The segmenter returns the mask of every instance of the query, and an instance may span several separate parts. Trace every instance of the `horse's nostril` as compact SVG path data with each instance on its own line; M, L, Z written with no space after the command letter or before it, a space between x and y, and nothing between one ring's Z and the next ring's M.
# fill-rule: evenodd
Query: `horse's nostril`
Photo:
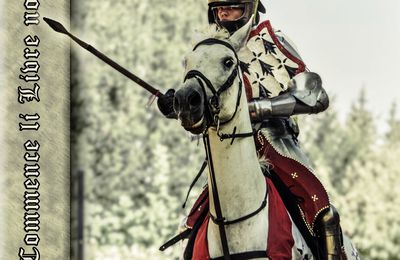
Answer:
M173 102L173 106L175 110L178 110L180 107L179 100L176 95Z
M188 101L191 107L197 107L201 105L201 97L199 93L197 92L193 92L189 95L188 100Z

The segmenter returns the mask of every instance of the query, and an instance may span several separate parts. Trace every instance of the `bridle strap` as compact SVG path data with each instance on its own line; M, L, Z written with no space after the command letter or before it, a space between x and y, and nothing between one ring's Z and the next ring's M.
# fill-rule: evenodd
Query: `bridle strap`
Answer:
M209 79L201 72L197 70L190 70L186 75L184 79L184 83L187 79L199 77L200 78L205 82L207 87L212 91L213 95L218 96L218 98L221 94L223 92L230 88L232 86L235 79L238 75L238 65L236 65L236 66L230 75L224 83L220 86L218 90L215 89L215 88Z
M227 134L221 133L219 134L220 140L230 139L241 138L250 137L254 136L255 132L241 133L236 133L236 128L235 126L234 131L232 134Z
M202 174L205 169L207 165L207 159L205 159L199 171L196 175L191 184L190 185L189 189L188 189L186 197L184 202L182 206L182 208L185 208L187 201L189 197L191 191L194 186Z
M268 190L266 189L265 197L264 198L259 208L251 213L236 219L232 220L227 220L224 218L219 219L212 215L210 211L209 214L209 215L211 219L215 224L220 225L229 225L241 222L242 221L246 220L256 215L262 210L266 207L267 203Z
M218 93L209 79L201 72L197 70L190 70L186 75L184 79L184 82L189 79L194 78L201 78L204 82L206 85L208 89L210 89L214 96L215 95L219 95ZM200 85L203 85L201 82ZM226 83L225 81L224 85ZM205 92L205 89L204 90Z
M232 51L235 57L237 63L235 67L230 75L224 83L217 89L213 85L211 81L201 72L197 70L192 70L187 73L184 79L184 83L188 79L193 78L197 78L200 82L200 84L203 88L203 85L199 79L203 80L207 87L213 93L213 97L211 99L211 105L208 101L208 108L210 108L210 104L216 112L219 113L219 100L221 93L225 91L230 88L233 84L234 80L239 76L239 64L240 62L236 52L233 46L229 43L225 41L218 39L212 38L208 38L204 40L197 43L193 49L194 52L199 46L204 45L212 45L217 44L222 45L226 47ZM237 109L240 104L240 97L242 93L242 83L239 77L240 83L238 91L238 94L235 111L231 118L226 121L220 123L223 125L231 121L234 117L236 115ZM206 93L204 87L203 89L204 93Z
M223 92L228 89L232 86L235 79L238 75L238 70L237 65L225 82L218 90L217 93L218 96Z
M220 108L219 107L219 100L221 93L228 89L232 86L235 79L238 75L239 71L237 65L236 67L221 87L217 91L209 79L201 72L197 70L192 70L187 73L185 77L184 82L188 79L195 78L199 83L205 95L206 92L205 89L203 81L209 90L210 89L213 94L211 98L210 102L207 103L207 107L212 110L213 108L218 113ZM239 85L236 103L235 106L235 111L229 119L219 124L223 125L231 121L235 117L238 108L240 104L240 100L242 93L242 83L240 79ZM210 113L211 115L214 113Z
M218 218L222 219L223 218L222 213L218 191L216 182L214 166L210 147L210 143L209 136L204 134L203 139L204 144L206 151L207 159L209 163L210 177L210 178L212 193L214 201L214 205L217 217ZM230 255L229 249L228 242L224 225L218 225L219 230L220 234L221 242L224 256L224 260L231 260Z
M213 38L208 38L204 40L203 40L196 44L192 51L194 51L201 45L210 45L219 44L231 49L237 58L237 54L235 50L232 45L225 41L219 39Z
M235 126L233 130L232 134L228 134L222 133L219 131L219 127L217 125L217 134L220 138L220 141L222 141L226 139L232 139L230 145L231 143L231 146L236 138L240 138L253 137L256 132L253 130L252 132L242 133L236 133L236 131L237 127Z

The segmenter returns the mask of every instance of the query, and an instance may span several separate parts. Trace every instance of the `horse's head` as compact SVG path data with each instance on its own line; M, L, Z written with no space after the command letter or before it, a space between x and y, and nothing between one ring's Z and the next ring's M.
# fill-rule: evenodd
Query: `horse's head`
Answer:
M187 130L195 134L199 134L211 126L215 126L220 122L222 123L230 121L235 115L238 108L242 90L240 76L239 61L237 53L246 43L251 27L251 21L231 36L208 38L197 43L192 52L185 57L185 74L184 83L175 94L174 104L174 108L183 127Z

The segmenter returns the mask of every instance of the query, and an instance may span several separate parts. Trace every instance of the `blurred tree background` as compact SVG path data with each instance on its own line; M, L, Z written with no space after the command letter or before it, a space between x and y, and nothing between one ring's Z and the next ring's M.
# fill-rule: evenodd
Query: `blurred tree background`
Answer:
M175 120L166 120L158 111L155 104L147 106L149 94L87 52L72 44L71 83L72 137L72 208L73 256L76 257L77 243L77 179L80 172L85 175L85 211L84 242L87 259L177 259L180 251L179 245L162 253L158 252L158 247L177 232L178 226L186 212L181 206L192 178L198 170L204 157L202 146L190 141L187 134ZM301 117L301 141L303 148L309 156L319 177L325 185L341 215L344 230L353 239L364 259L400 259L400 218L396 205L400 205L400 169L400 125L394 104L387 116L389 129L384 134L377 132L376 120L368 108L365 93L361 92L344 122L338 119L334 102L326 112L316 116ZM206 25L206 1L189 0L184 2L157 0L118 0L114 1L74 0L72 4L71 28L75 34L164 92L169 88L176 88L183 79L182 58L190 49L193 31ZM192 194L192 199L201 188L201 180Z

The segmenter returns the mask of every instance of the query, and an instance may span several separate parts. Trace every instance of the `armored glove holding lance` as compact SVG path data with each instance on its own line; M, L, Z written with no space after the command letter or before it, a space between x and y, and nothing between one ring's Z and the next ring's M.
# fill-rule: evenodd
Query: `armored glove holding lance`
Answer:
M159 109L164 116L168 118L173 118L177 119L177 116L175 112L173 107L173 103L175 91L174 89L169 89L165 94L157 99L157 104Z
M259 122L272 117L288 117L292 115L303 114L314 114L324 111L329 105L329 99L327 94L322 87L322 82L320 77L318 74L311 72L303 72L292 78L288 85L288 89L283 93L273 98L255 99L249 102L249 110L252 123ZM159 108L163 115L169 118L177 118L176 114L173 108L174 91L173 89L169 89L164 96L160 97L157 102Z

